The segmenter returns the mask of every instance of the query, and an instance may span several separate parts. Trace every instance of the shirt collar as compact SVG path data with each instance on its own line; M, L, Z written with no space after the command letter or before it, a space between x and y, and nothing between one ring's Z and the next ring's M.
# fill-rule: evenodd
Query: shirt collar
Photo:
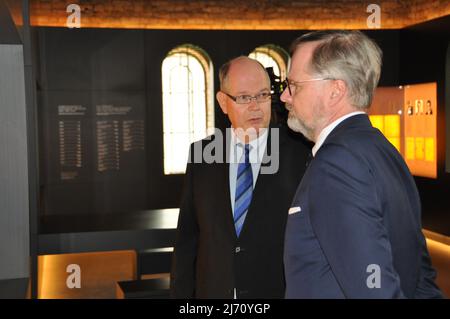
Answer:
M313 158L323 144L326 139L336 126L346 119L352 116L354 116L360 114L365 114L365 112L361 111L356 111L347 114L339 118L324 128L320 133L315 144L312 149Z
M255 139L249 142L250 148L250 163L261 162L263 158L267 142L269 127L264 130L264 132ZM238 147L238 145L245 145L237 136L234 131L233 126L231 129L231 138L230 159L230 163L238 163L243 153L243 147Z

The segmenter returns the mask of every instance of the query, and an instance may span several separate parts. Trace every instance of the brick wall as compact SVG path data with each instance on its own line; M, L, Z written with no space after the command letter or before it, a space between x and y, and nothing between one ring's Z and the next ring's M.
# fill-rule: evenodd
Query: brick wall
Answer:
M411 1L403 1L411 5L411 9L408 14L408 19L410 19L412 23L409 23L409 25L417 23L424 21L431 20L446 15L450 15L450 1L446 0L415 0Z
M285 0L31 0L32 24L42 26L66 26L67 17L66 8L70 3L79 4L82 10L81 15L81 27L137 28L160 29L209 29L282 30L344 28L367 29L366 21L369 14L366 10L368 4L375 3L381 5L381 27L387 29L400 28L442 16L450 14L450 0L412 0L358 1L354 0L338 1L311 0L307 1Z

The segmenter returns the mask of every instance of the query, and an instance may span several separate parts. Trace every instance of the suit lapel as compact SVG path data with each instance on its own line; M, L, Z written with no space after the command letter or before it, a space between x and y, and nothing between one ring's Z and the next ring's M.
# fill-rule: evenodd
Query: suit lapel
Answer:
M229 128L224 135L225 138L223 142L224 144L224 151L222 163L217 164L218 166L218 179L213 183L218 183L221 187L219 188L225 190L221 194L219 201L220 208L217 210L221 213L216 217L220 218L219 223L224 224L233 239L236 239L237 237L234 225L233 214L231 204L229 170L229 151L231 138Z

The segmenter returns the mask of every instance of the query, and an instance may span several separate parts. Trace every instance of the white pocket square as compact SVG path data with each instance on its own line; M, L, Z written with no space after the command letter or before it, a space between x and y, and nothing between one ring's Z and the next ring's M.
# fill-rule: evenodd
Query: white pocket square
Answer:
M289 215L297 213L301 211L301 207L297 206L299 207L291 207L288 212Z

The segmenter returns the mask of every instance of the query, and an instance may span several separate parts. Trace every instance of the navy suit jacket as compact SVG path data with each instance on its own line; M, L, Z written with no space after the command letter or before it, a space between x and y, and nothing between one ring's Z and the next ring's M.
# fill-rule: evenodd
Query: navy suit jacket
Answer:
M171 277L171 296L175 298L233 298L235 287L238 299L245 298L283 298L285 291L283 259L284 234L289 206L305 170L305 163L310 151L301 140L292 138L284 128L279 129L279 149L273 147L270 130L267 142L267 154L279 153L279 168L275 174L259 174L253 193L253 197L240 236L236 237L230 199L229 174L229 166L225 157L222 163L188 163L186 172L184 188L180 209L177 234L173 258ZM194 143L201 146L202 152L216 137L210 138ZM272 164L263 162L261 166Z
M419 195L414 180L400 154L378 130L373 128L366 114L359 114L344 120L330 133L310 164L297 190L289 216L286 229L284 258L286 282L286 298L440 298L442 294L434 282L435 272L432 268L424 237L421 230L421 207Z

